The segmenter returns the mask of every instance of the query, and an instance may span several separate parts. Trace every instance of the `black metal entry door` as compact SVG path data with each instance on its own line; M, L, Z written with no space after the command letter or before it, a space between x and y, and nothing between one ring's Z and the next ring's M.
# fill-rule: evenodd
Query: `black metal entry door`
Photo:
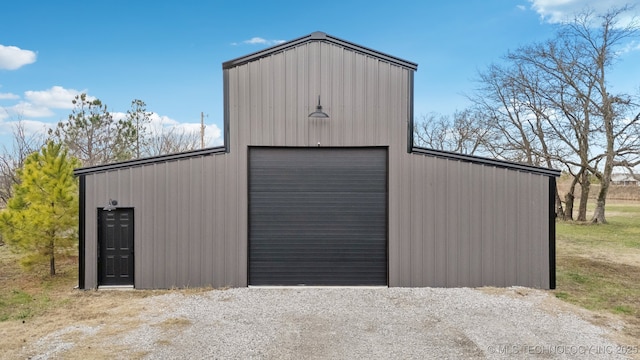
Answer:
M134 285L134 261L133 242L134 238L133 215L133 209L129 208L121 208L110 211L99 209L99 232L98 277L99 285Z
M387 285L387 153L385 148L250 148L249 157L249 285Z

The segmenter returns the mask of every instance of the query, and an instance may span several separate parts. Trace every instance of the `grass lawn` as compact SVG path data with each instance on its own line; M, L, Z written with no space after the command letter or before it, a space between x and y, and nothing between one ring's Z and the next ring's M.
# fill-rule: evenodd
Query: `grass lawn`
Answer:
M614 202L607 206L607 225L590 225L578 223L557 222L557 288L554 292L556 297L590 310L601 311L618 315L624 319L627 324L625 332L636 339L640 337L640 202Z
M77 257L62 259L57 262L58 275L54 277L48 276L48 268L36 269L32 272L26 272L19 266L19 257L11 252L6 245L0 247L0 322L11 320L25 320L45 313L50 309L71 301L64 295L77 284Z

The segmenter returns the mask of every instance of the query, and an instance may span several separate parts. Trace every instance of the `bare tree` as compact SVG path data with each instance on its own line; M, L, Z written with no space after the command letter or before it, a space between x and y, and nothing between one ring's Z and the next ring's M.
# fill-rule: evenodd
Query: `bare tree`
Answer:
M160 130L154 133L149 133L147 138L145 140L145 145L144 155L149 156L153 156L176 153L181 152L195 150L200 148L201 137L198 131L189 131L175 127L168 128L162 127Z
M452 120L447 116L434 113L427 115L423 115L420 120L416 122L414 129L414 141L417 146L440 150L452 151L463 154L472 155L485 151L486 145L490 143L490 133L484 124L480 114L474 114L470 108L463 111L456 111L453 116Z
M555 167L558 163L557 159L563 159L566 153L563 148L554 138L547 135L548 108L546 102L539 95L541 83L536 73L519 63L514 62L506 65L492 64L485 72L480 72L478 81L481 85L475 96L470 97L479 113L483 113L488 119L483 122L487 127L491 141L485 144L492 156L535 166ZM557 188L555 195L557 216L564 218L566 214L563 210L562 202Z
M556 37L546 42L520 48L508 54L505 67L492 67L480 77L484 85L476 101L495 119L489 123L505 141L497 143L499 151L513 150L523 156L523 160L534 164L542 158L545 164L563 163L576 178L565 199L572 202L566 206L565 216L570 218L573 205L573 191L577 181L581 186L581 192L578 220L586 221L586 211L592 173L600 180L601 185L593 222L605 223L604 210L611 172L614 166L634 166L639 164L640 145L638 117L629 117L629 109L634 104L630 96L622 94L612 95L607 86L607 72L618 55L614 49L639 31L635 23L620 27L617 20L630 9L624 6L597 17L590 10L576 17L572 22L561 25Z
M24 121L20 119L12 124L12 142L10 146L2 145L0 156L0 202L3 207L7 204L8 200L13 196L12 192L14 185L18 184L19 180L17 170L22 167L27 156L41 148L45 142L45 138L44 133L36 133L30 134L26 131Z

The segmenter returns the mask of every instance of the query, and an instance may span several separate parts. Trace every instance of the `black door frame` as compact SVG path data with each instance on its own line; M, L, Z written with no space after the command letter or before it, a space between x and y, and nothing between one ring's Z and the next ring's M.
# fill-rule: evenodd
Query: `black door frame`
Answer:
M131 269L130 282L126 284L118 284L118 286L135 286L135 212L133 207L118 207L111 211L117 212L122 210L131 211L131 229L132 234L130 242L131 252ZM110 210L105 210L100 206L97 210L97 247L96 251L97 257L97 286L110 286L101 283L101 272L102 266L101 255L102 235L102 219L101 217L103 213L108 213Z

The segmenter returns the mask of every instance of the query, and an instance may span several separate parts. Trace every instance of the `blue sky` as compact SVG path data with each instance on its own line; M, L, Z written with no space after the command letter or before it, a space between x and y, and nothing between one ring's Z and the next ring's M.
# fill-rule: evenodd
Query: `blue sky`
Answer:
M154 114L154 120L168 126L198 129L201 111L206 114L207 133L211 145L222 144L222 62L318 31L417 63L419 68L415 76L415 116L434 112L450 114L469 105L464 95L473 92L477 71L496 61L509 50L552 37L553 24L588 6L597 11L639 1L617 0L572 0L390 1L190 1L51 1L7 0L0 8L0 142L7 143L12 121L22 118L30 131L37 131L65 119L71 111L71 98L81 92L100 99L114 112L127 112L133 99L142 99ZM635 39L621 57L611 78L613 89L637 94L640 90L640 39ZM634 11L640 16L640 3Z

